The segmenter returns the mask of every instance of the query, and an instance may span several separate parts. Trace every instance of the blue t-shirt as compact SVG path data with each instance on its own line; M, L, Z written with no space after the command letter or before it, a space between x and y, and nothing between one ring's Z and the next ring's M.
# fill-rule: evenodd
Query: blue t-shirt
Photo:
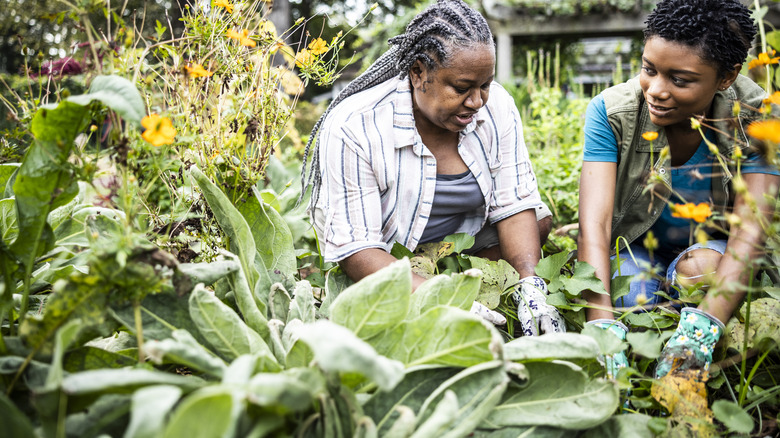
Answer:
M711 203L711 193L714 159L710 153L706 143L703 139L697 150L685 164L671 168L673 193L669 201L675 203L692 203L697 204L703 202ZM586 111L584 133L584 162L609 162L616 163L618 158L618 143L608 121L605 103L602 95L597 95L589 104ZM659 251L675 251L689 246L690 232L690 220L672 217L668 204L651 228L654 234L659 239ZM780 175L777 169L767 164L758 153L752 153L747 155L741 167L742 173L762 173L774 175ZM713 141L712 131L706 133L708 140Z

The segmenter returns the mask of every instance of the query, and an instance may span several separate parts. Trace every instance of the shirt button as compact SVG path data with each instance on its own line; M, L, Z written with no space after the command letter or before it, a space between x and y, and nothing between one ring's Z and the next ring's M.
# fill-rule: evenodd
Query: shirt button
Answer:
M660 168L659 171L659 173L663 175L664 174L666 173L666 169L664 168Z

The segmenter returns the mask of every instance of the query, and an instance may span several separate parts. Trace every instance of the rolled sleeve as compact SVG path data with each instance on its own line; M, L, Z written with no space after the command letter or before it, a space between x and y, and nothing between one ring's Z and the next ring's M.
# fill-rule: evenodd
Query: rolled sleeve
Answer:
M315 219L319 214L322 220L315 220L314 224L320 244L320 249L326 262L338 262L364 249L373 248L386 249L386 244L382 241L381 226L381 215L375 213L381 211L380 192L372 166L360 146L361 142L349 128L339 123L330 123L331 128L321 132L320 158L322 177L321 193L315 211Z

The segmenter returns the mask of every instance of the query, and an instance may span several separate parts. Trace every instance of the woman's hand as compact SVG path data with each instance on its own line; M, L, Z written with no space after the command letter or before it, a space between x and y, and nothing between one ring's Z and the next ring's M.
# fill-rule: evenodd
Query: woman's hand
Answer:
M512 295L513 300L517 306L517 313L523 332L524 336L535 336L545 333L561 333L566 331L565 322L556 308L546 303L547 291L546 284L542 278L535 276L530 276L522 279Z

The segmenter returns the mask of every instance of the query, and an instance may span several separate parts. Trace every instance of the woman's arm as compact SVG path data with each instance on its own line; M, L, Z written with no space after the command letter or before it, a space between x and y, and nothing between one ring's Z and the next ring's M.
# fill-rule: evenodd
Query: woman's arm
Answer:
M368 248L355 253L338 263L351 279L356 282L373 273L389 265L398 260L384 250L377 248ZM412 291L415 291L426 279L416 274L412 273Z
M519 273L521 278L535 275L534 270L540 259L541 251L538 225L534 209L527 209L500 221L496 224L502 257Z
M610 250L613 207L616 187L616 163L604 162L587 162L583 162L579 192L579 215L578 260L587 262L595 268L595 274L602 282L607 292L610 292L610 282L611 278L609 254ZM583 290L583 297L592 305L597 308L586 308L586 316L588 320L604 318L613 319L611 296Z
M764 248L765 233L761 225L770 223L774 210L774 201L780 185L780 176L761 173L742 174L748 192L746 197L738 193L735 198L734 213L740 218L739 222L731 226L726 250L717 267L714 284L700 305L699 308L713 315L723 322L727 322L745 294L745 287L748 283L752 273L749 267L750 262L760 256ZM752 211L750 204L754 201L759 212Z

